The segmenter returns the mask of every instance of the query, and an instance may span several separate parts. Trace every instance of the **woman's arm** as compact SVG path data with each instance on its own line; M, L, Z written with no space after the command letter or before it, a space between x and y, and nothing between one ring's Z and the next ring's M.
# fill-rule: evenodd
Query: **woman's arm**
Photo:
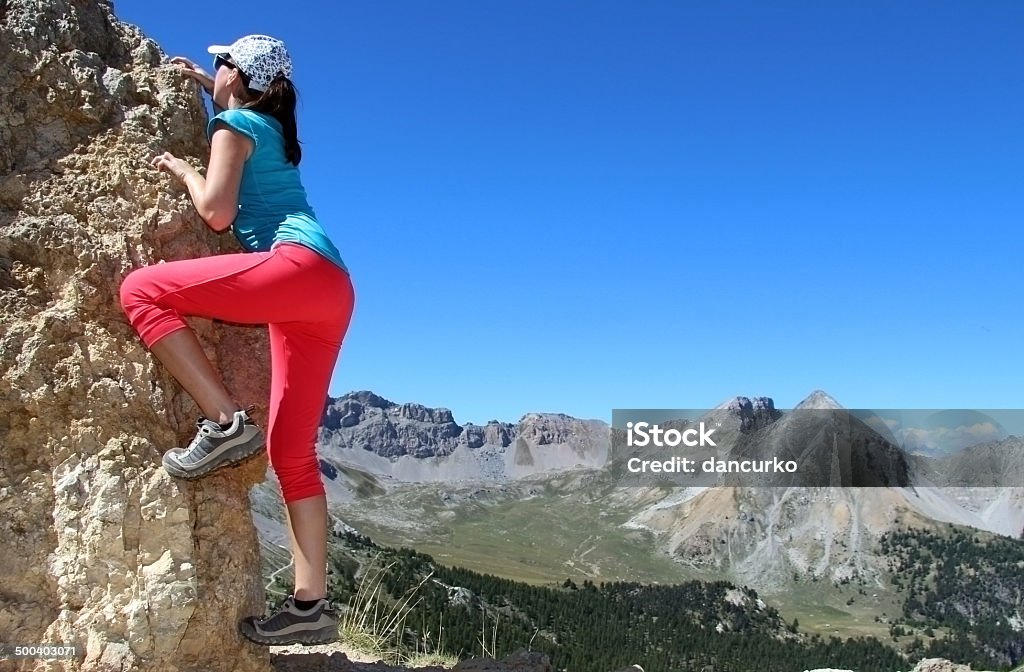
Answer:
M174 57L169 61L173 64L182 65L181 69L184 74L199 82L206 92L212 95L214 86L214 78L202 68L188 58L182 57Z
M198 213L211 229L220 232L230 227L238 213L238 197L243 165L252 151L252 140L223 126L217 126L211 141L211 156L206 178L199 174L197 170L185 161L167 153L155 158L152 163L156 168L172 174L186 186Z

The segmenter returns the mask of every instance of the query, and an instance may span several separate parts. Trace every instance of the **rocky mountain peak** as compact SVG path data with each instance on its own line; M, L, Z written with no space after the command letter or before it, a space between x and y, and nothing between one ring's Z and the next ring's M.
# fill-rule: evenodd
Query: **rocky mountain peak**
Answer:
M430 408L417 403L396 404L367 390L344 395L328 402L321 424L321 441L328 441L331 434L348 444L362 445L384 457L392 458L407 455L426 457L450 454L460 443L464 429L455 422L450 410L441 408Z
M519 432L522 437L533 441L538 445L545 445L555 443L565 443L573 439L579 421L575 418L561 413L526 413L519 422Z
M386 399L370 391L364 390L349 393L339 398L339 401L346 400L358 403L364 406L385 409L398 405L396 403Z
M774 400L769 397L758 397L750 398L743 396L736 396L724 402L714 409L713 414L720 418L720 413L716 413L723 411L739 420L739 428L745 432L759 429L769 425L780 417L781 413L775 409ZM735 419L729 422L735 423Z
M818 389L813 392L796 406L794 410L843 410L844 408L838 401L822 390Z
M362 391L347 394L329 401L323 417L319 439L327 457L358 466L376 474L416 480L437 478L468 479L503 479L546 470L579 466L597 466L604 462L608 446L608 427L602 422L580 420L561 413L527 413L515 424L493 420L484 425L459 425L448 408L433 408L416 403L393 403L370 392ZM453 466L434 472L422 465L403 462L409 458L450 458ZM387 459L387 463L374 462L366 453Z

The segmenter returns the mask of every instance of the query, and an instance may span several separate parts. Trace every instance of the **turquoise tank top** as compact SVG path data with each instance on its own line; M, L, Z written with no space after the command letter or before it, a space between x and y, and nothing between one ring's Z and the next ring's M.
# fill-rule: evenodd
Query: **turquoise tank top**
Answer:
M232 226L233 234L247 251L269 251L275 242L293 242L309 247L347 271L339 252L319 223L310 205L297 168L286 159L281 124L271 116L243 108L221 111L209 121L207 133L211 139L218 121L253 140L253 152L244 163L239 192L239 209Z

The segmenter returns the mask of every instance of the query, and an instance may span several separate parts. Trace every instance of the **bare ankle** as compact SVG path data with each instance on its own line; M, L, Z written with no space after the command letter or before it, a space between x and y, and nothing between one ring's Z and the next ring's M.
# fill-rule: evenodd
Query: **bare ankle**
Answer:
M234 421L234 416L240 409L236 409L226 413L223 411L219 412L215 421L222 425L231 425Z

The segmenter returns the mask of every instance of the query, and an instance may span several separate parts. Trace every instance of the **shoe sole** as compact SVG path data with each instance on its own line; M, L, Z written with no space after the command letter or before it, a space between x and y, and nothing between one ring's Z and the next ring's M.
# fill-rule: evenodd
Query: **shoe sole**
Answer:
M239 464L265 450L265 437L261 436L261 440L240 445L227 450L216 459L193 470L185 470L166 459L167 452L162 459L162 463L165 469L171 476L185 480L195 480L205 476L218 469Z
M306 633L299 633L285 637L278 637L261 635L250 624L243 622L239 628L240 633L247 639L258 644L269 645L287 645L300 644L309 646L333 643L340 640L336 626L328 627Z

